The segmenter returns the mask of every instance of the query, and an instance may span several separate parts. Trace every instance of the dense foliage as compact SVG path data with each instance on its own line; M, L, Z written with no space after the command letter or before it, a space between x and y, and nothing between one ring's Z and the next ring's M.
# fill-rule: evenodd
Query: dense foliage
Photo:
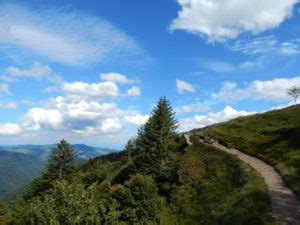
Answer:
M161 98L146 124L140 129L136 138L129 141L123 152L113 153L90 160L82 165L75 165L74 160L74 152L65 140L61 141L53 152L46 168L42 175L28 186L14 204L6 224L169 224L231 224L276 224L270 215L270 205L263 180L254 171L234 157L199 143L196 137L192 139L194 146L187 147L184 137L176 133L176 122L172 108L166 98Z
M275 167L279 172L287 183L298 196L300 196L300 115L300 105L296 105L287 108L235 119L228 122L213 125L201 131L214 138L231 145L239 149L264 160Z

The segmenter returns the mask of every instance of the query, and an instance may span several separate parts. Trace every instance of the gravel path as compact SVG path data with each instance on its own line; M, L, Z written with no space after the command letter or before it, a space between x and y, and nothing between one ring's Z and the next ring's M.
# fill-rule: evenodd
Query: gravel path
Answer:
M236 149L232 148L228 148L220 144L215 141L209 144L216 148L226 152L230 154L235 155L240 159L255 169L264 179L268 189L268 193L270 197L272 206L272 213L274 217L278 219L283 225L300 225L300 203L296 197L293 193L284 183L280 175L275 171L273 167L267 164L261 160L246 154ZM190 140L190 136L186 133L185 136L188 146L193 144Z

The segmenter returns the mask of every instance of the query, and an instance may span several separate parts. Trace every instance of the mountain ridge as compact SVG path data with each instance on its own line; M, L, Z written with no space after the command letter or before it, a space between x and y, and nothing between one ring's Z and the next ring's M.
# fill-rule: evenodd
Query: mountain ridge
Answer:
M43 169L47 161L48 157L51 152L56 146L55 144L45 145L37 145L28 144L24 145L0 145L0 198L12 193L13 193L39 175ZM83 144L72 144L71 146L77 153L77 160L85 160L106 154L116 151L111 149L94 147Z

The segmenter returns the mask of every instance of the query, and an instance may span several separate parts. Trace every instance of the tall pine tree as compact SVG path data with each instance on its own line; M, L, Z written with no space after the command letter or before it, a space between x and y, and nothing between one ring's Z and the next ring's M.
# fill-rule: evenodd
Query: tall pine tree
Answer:
M47 176L51 179L53 180L60 179L64 179L68 176L67 175L74 171L75 155L75 151L72 149L67 141L63 139L52 152L48 161L48 163L46 167L45 176Z
M67 179L68 174L72 173L75 169L75 152L65 140L61 140L57 146L52 152L50 156L47 164L41 176L33 180L31 184L24 190L23 197L25 201L29 200L33 197L41 195L44 192L52 188L52 184L55 180L62 179Z
M161 97L158 102L145 125L139 129L138 134L136 141L137 156L135 162L136 167L139 172L147 173L151 173L157 170L166 163L167 158L168 154L172 149L174 143L174 139L176 134L177 122L174 117L174 112L169 102L165 97Z

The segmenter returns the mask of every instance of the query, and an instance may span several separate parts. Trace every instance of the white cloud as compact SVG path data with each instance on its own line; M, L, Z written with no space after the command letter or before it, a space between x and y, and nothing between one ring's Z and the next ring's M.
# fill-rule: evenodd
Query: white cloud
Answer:
M101 82L93 83L89 83L80 81L68 82L64 82L59 86L51 86L46 88L41 91L46 92L59 92L59 91L63 92L68 99L76 100L98 100L106 98L116 98L122 96L137 96L141 94L140 88L136 86L133 86L126 91L125 93L121 93L119 86L123 84L127 84L132 83L137 81L128 79L125 75L118 73L106 73L100 75Z
M202 67L215 72L218 73L229 73L239 71L245 71L258 67L260 67L262 62L261 61L260 59L256 59L256 61L249 61L249 60L239 63L234 64L229 62L218 60L206 59L202 59L200 60L199 61L199 65Z
M41 128L52 129L56 129L60 128L63 122L63 117L62 113L58 110L54 109L34 108L31 108L22 119L22 123L21 125L28 130L34 130L32 131L43 129Z
M240 116L244 116L253 114L254 112L239 111L229 106L226 106L223 110L215 113L211 112L206 115L194 115L194 116L190 118L186 118L179 120L179 130L182 131L188 131L192 129L205 127L206 126L217 123L227 121L231 119L236 118Z
M124 122L130 124L138 126L145 124L149 117L148 115L133 114L131 115L124 116Z
M240 40L236 41L234 45L229 47L231 48L230 49L234 51L239 51L244 53L245 54L265 54L275 50L277 45L278 45L278 41L276 40L274 36L262 36L264 37L260 37L249 40Z
M7 103L0 102L0 109L16 109L18 107L17 103L13 101L8 101L10 102L5 102Z
M134 82L136 81L128 79L125 75L124 75L120 73L112 72L110 73L104 73L100 74L100 76L101 80L105 81L114 82L112 83L129 84Z
M68 82L64 83L62 87L62 91L65 93L68 98L73 99L79 100L82 99L99 99L103 98L108 97L114 98L120 96L119 89L117 85L115 83L111 82L86 83L79 81L75 81L77 82L68 83Z
M122 129L122 125L118 118L108 118L104 120L101 125L100 130L104 133L115 133L121 130Z
M235 101L248 98L255 99L262 99L272 101L288 101L290 98L286 92L287 89L294 85L300 86L300 77L295 77L291 78L276 78L272 80L263 81L261 80L256 80L251 82L244 88L237 88L237 84L229 82L225 82L222 84L222 88L220 92L211 94L213 98L222 101Z
M48 99L48 101L43 104L43 107L38 107L30 108L20 120L19 126L22 131L21 136L36 135L49 134L47 135L54 136L60 134L74 135L77 137L89 137L105 134L105 135L114 133L122 135L123 128L128 126L135 127L145 123L148 118L148 115L142 115L132 110L125 110L121 109L114 103L100 103L95 101L83 100L77 101L59 96L54 99Z
M0 94L8 95L12 95L12 94L8 85L9 84L0 84Z
M181 94L185 92L195 92L195 90L192 84L191 84L187 82L182 80L176 79L176 83L177 91Z
M56 62L75 65L88 63L101 62L109 59L123 57L123 58L134 57L144 55L143 49L138 45L134 39L128 36L125 32L106 20L100 18L89 14L69 10L49 8L32 8L19 5L2 3L0 7L0 44L12 47L16 47L22 50L30 51Z
M172 22L170 26L170 30L176 30L178 29L185 30L191 33L208 37L210 41L222 41L235 38L240 34L244 32L250 32L255 34L278 27L283 21L293 15L292 14L293 7L299 0L277 0L275 5L273 0L253 0L243 1L229 0L225 1L221 0L177 0L181 8L177 17Z
M244 61L246 62L242 62L239 66L240 69L245 69L245 70L253 68L260 65L258 64L260 63L249 61Z
M11 82L15 81L20 78L25 77L29 77L37 79L43 78L50 78L50 76L52 73L52 72L51 68L47 65L43 65L37 62L33 64L31 68L26 70L27 69L22 70L16 67L9 67L5 69L5 71L4 75L0 76L0 79L4 81Z
M224 61L214 60L206 60L202 59L200 63L200 65L210 70L214 71L218 73L225 73L232 72L237 68L232 64Z
M128 96L139 96L141 93L140 88L135 86L131 87L133 88L128 89L125 95Z
M228 47L233 51L237 51L250 55L258 55L258 54L262 55L275 54L283 56L292 56L300 54L300 39L295 39L283 42L278 41L274 36L262 36L264 37L260 37L248 40L239 40L234 43L235 44Z
M300 39L296 39L298 40L289 41L291 42L286 42L282 43L279 49L280 54L288 56L299 55L300 53Z
M0 124L0 136L9 136L18 135L22 131L21 127L17 124L13 123L6 123L4 124Z
M176 113L179 114L195 112L206 112L210 110L210 106L208 104L202 103L196 103L187 105L180 106L175 108Z

